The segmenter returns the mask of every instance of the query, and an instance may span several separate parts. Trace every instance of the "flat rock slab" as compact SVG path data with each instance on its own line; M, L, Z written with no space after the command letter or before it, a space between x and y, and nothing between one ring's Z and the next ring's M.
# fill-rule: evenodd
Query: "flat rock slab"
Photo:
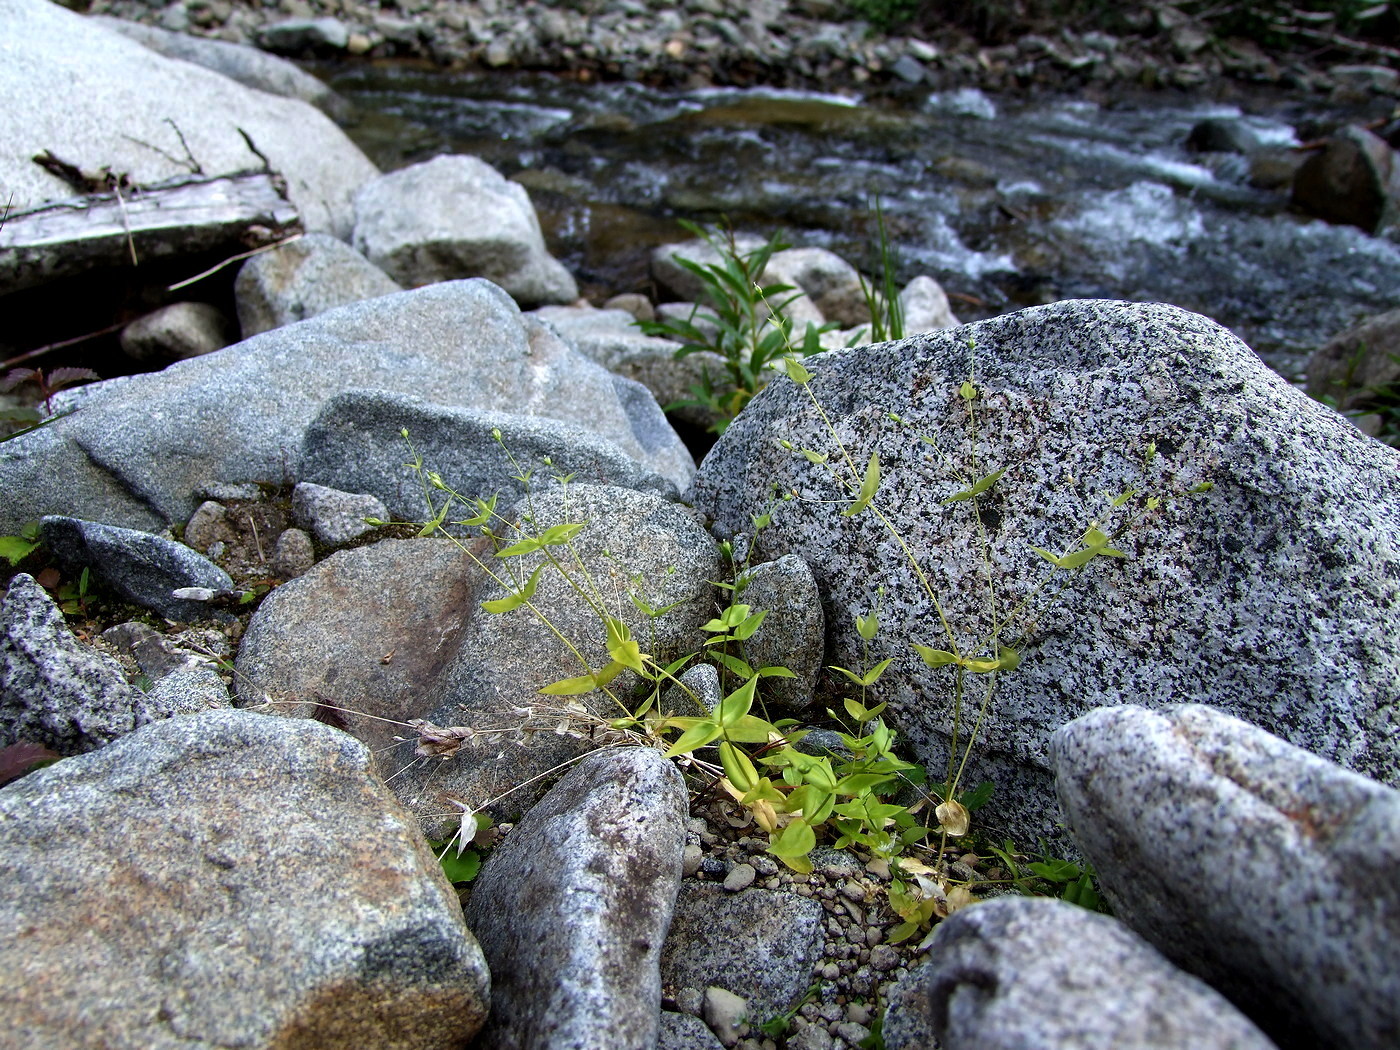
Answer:
M1228 995L1283 1047L1341 1046L1379 1050L1400 1045L1400 893L1394 873L1400 868L1400 793L1303 751L1247 723L1201 705L1187 705L1152 711L1135 705L1093 711L1064 727L1051 738L1059 796L1073 834L1097 872L1116 914L1170 957Z
M290 716L332 718L375 751L391 746L396 736L414 735L404 723L431 713L424 693L454 654L462 623L475 608L474 593L490 581L457 546L445 539L386 540L361 548L336 552L306 573L268 594L251 619L238 650L236 687L241 706L268 705L269 711Z
M331 399L306 431L297 473L305 481L349 491L370 493L384 502L397 520L424 520L430 516L424 496L424 478L407 465L413 455L422 457L424 470L437 472L454 491L466 499L500 497L504 507L524 495L525 489L510 458L534 472L529 485L537 491L557 483L552 479L567 475L580 482L606 484L649 491L673 500L678 496L676 481L642 464L615 442L575 423L492 410L446 407L401 394L351 392ZM451 518L470 517L476 511L460 502ZM446 496L432 492L437 508Z
M6 1045L22 1050L62 1047L114 1050L213 1050L235 1046L364 1046L443 1050L463 1045L485 1019L489 980L479 948L462 923L458 902L413 825L372 772L364 745L329 727L238 711L214 711L153 724L93 754L65 760L0 790L0 961L8 978L0 987L0 1012L7 1020Z
M706 458L690 491L695 504L731 533L747 532L777 491L802 497L778 503L759 541L760 557L798 553L810 564L827 603L828 662L855 669L864 656L853 618L881 604L881 627L868 660L894 659L875 689L893 722L932 771L948 769L954 673L926 667L909 643L949 650L940 617L893 536L871 512L842 517L840 499L852 501L871 454L877 454L883 476L875 502L933 582L959 652L991 656L985 640L993 629L1022 656L1017 670L1000 674L966 777L997 783L986 816L1024 842L1058 835L1046 743L1052 730L1096 706L1200 700L1245 718L1301 746L1389 783L1400 779L1400 739L1394 700L1400 665L1394 634L1400 598L1400 453L1361 435L1345 420L1286 384L1229 332L1203 317L1163 305L1070 300L898 342L827 353L808 360L814 393L856 469L852 478L835 440L806 393L784 377L774 381L740 416ZM1055 569L1031 547L1069 554L1094 521L1113 534L1124 557L1099 557L1071 574ZM852 481L847 489L799 453L804 447L825 456ZM974 368L976 442L960 388ZM1002 468L1007 472L975 499L951 499ZM1152 511L1144 500L1157 493L1176 497ZM1109 501L1130 488L1137 492L1121 510ZM1206 481L1215 487L1198 497L1184 494ZM962 741L974 721L965 703ZM997 601L988 601L988 563ZM1028 607L1005 619L1040 587Z
M467 922L481 943L493 975L492 1011L481 1042L499 1050L558 1050L604 1046L621 1050L652 1050L658 1043L661 992L659 961L680 880L689 793L676 767L652 747L636 747L596 752L579 762L518 824L482 867L467 908Z
M83 387L69 403L79 406L71 416L0 446L0 488L12 495L0 508L0 531L15 531L26 522L52 512L150 531L189 519L201 500L198 493L214 482L284 481L294 469L305 430L332 396L352 389L411 394L438 405L499 409L575 423L618 444L637 459L685 485L694 465L673 431L653 432L661 413L645 391L603 370L521 315L511 298L491 283L475 280L441 284L344 306L301 323L267 332L214 354L178 363L163 371Z
M190 172L184 149L207 174L262 169L263 161L251 150L240 128L287 181L287 192L308 229L348 237L353 223L352 198L357 189L379 172L327 116L305 102L253 90L203 67L161 56L105 26L43 0L0 0L0 21L8 29L0 46L0 94L10 102L0 113L0 139L7 147L0 159L0 179L17 210L72 195L72 187L29 160L46 149L88 171L106 166L142 185Z
M677 902L676 914L662 960L663 986L672 994L685 987L703 991L713 985L743 997L748 1003L750 1025L754 1026L795 1005L812 982L812 974L823 950L825 913L818 901L791 893L754 888L731 894L721 886L684 882Z
M1070 1047L1080 1050L1155 1050L1190 1047L1194 1050L1270 1050L1275 1045L1219 993L1171 964L1149 944L1118 921L1055 899L1003 896L959 911L941 923L929 951L930 961L899 983L883 1031L888 1050L927 1050L937 1044L948 1050L1019 1050Z

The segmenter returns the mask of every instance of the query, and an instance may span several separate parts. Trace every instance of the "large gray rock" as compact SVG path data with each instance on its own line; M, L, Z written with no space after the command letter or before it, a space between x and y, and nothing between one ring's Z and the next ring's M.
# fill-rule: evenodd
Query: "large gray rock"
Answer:
M577 424L504 412L444 407L401 394L347 393L330 401L305 433L298 475L316 484L374 494L400 520L424 520L428 515L421 477L406 465L409 456L401 431L405 429L426 470L437 472L457 493L469 499L500 494L506 506L525 491L507 455L492 433L499 430L505 447L521 466L534 470L530 485L539 490L555 484L554 477L575 474L576 480L651 491L670 499L677 497L677 475L663 476L644 466L615 442ZM453 519L469 517L476 512L459 504ZM434 491L437 506L444 494Z
M463 622L476 606L472 595L487 579L467 554L445 539L389 540L332 554L309 571L269 593L252 616L239 648L235 683L240 705L301 717L331 717L377 752L392 745L395 737L412 733L406 723L431 713L424 692L451 657ZM398 770L384 769L386 779Z
M467 907L467 919L489 962L493 980L491 1016L482 1038L485 1044L505 1050L552 1050L604 1046L621 1050L654 1050L659 1032L661 989L659 960L680 883L688 799L685 782L672 763L651 747L599 751L579 762L511 832L483 866Z
M214 352L236 341L237 336L229 319L214 305L197 302L179 302L163 307L128 324L121 332L121 345L124 353L136 360L164 363Z
M661 963L663 985L671 994L685 987L703 990L714 985L747 999L750 1024L754 1026L796 1005L812 982L813 970L822 957L825 913L819 901L792 893L755 888L732 894L719 885L683 882Z
M1135 705L1093 711L1059 730L1051 740L1059 795L1070 827L1096 871L1117 915L1174 960L1229 996L1283 1047L1342 1046L1375 1050L1400 1045L1400 893L1393 875L1400 863L1400 793L1301 750L1262 730L1204 706L1189 705L1153 711Z
M227 592L234 584L228 573L191 548L169 539L139 531L59 516L47 516L41 520L41 535L45 545L74 574L87 567L92 578L123 598L172 619L189 621L209 618L215 612L204 603L173 597L175 589L195 587Z
M664 406L692 398L692 387L700 385L706 371L717 384L726 375L724 359L713 352L699 352L677 359L674 355L680 344L671 340L645 335L637 326L633 315L624 310L566 306L547 306L532 312L534 316L549 324L587 357L611 371L641 383ZM710 426L719 417L702 409L688 407L676 411L676 417L703 426Z
M1391 783L1400 776L1394 688L1400 669L1393 629L1400 611L1400 454L1369 439L1266 369L1246 346L1207 319L1165 305L1061 302L935 334L811 358L812 390L861 473L874 452L883 468L877 504L933 582L960 652L969 653L993 628L1023 656L1019 669L1001 673L966 775L998 784L986 815L1025 842L1057 833L1046 746L1050 732L1095 706L1199 699L1246 718L1308 749ZM803 391L781 377L753 401L707 457L691 489L695 504L730 532L746 531L775 489L802 497L779 503L759 540L763 557L797 552L810 564L826 599L830 662L853 668L863 649L852 616L872 608L883 585L882 628L870 655L895 659L876 689L892 719L931 770L947 769L954 677L949 668L928 669L909 645L950 648L937 611L893 538L871 512L845 518L828 500L855 497L796 451L807 446L846 469L826 425ZM1055 570L1030 548L1071 552L1094 520L1114 532L1132 513L1142 519L1116 541L1124 558L1098 557L1078 571ZM970 483L1004 467L1008 473L979 499L998 607L989 608L982 536L970 501L946 502ZM975 353L978 398L975 447L960 389ZM1215 488L1147 512L1142 499L1152 492L1180 494L1205 481ZM1144 492L1119 512L1108 501L1131 486ZM1038 587L1038 599L1008 624L1002 618ZM1146 448L1155 441L1156 456L1143 475ZM974 718L964 704L963 741Z
M207 68L251 88L271 94L300 100L316 107L334 119L343 119L348 115L349 105L327 85L289 61L253 47L166 30L158 27L97 14L93 20L159 54Z
M388 519L389 511L381 501L374 496L305 482L301 482L294 487L292 497L293 518L296 524L314 536L316 541L326 546L339 546L350 542L372 531L376 526L370 524L368 519L383 521Z
M334 395L350 388L409 393L436 404L498 409L578 423L617 442L641 461L684 485L694 465L646 392L586 360L537 323L524 321L511 298L485 280L444 284L345 306L304 322L259 335L215 354L176 364L162 372L93 384L78 391L78 411L50 426L0 445L0 488L8 494L0 509L0 531L15 531L26 522L52 512L146 530L188 520L201 501L198 493L213 482L284 480L293 466L305 429Z
M343 241L324 234L309 234L253 257L243 265L234 284L238 316L243 338L315 316L343 305L400 291L398 284Z
M630 713L641 701L632 694L640 682L627 670L608 686L612 696L597 691L576 697L540 695L542 687L604 667L609 662L602 613L621 619L644 652L663 664L704 644L699 626L713 615L714 587L722 568L715 542L684 508L647 493L599 485L571 485L541 491L501 513L512 522L532 512L539 532L564 523L587 523L569 545L551 549L578 585L579 591L537 552L498 560L481 544L473 548L499 580L476 590L477 601L501 601L541 569L530 605L550 622L544 624L528 606L495 615L476 608L462 625L454 655L423 696L432 708L427 720L440 727L467 727L469 742L447 757L414 757L414 741L402 745L392 761L402 771L391 781L400 799L422 820L430 838L444 838L461 801L480 809L489 802L499 819L523 811L542 788L528 781L593 746L584 738L589 728ZM633 594L655 610L669 610L651 619L632 603ZM498 520L492 529L512 541L517 535Z
M548 254L536 214L525 189L476 157L445 155L380 177L366 185L357 196L354 247L404 286L415 286L465 277L484 277L502 286L524 306L576 300L578 287L566 269Z
M372 772L364 746L329 727L236 711L213 711L149 726L93 754L64 760L0 790L0 960L8 976L0 1000L7 1023L6 1045L22 1050L56 1047L197 1050L239 1046L368 1046L428 1050L460 1045L481 1025L487 1011L489 978L479 948L463 924L458 902L416 829Z
M127 682L116 660L79 643L69 630L60 610L32 577L22 573L14 577L0 606L0 747L24 741L45 745L64 756L96 749L161 715L149 709L147 696Z
M650 253L650 271L657 283L681 300L706 302L706 283L676 261L678 257L701 266L719 265L722 258L718 250L707 240L693 239L689 241L656 246ZM734 238L734 249L740 256L751 254L766 243L764 238L749 233L735 233Z
M1116 920L1055 899L1004 896L960 910L938 925L928 962L899 983L882 1031L888 1050L928 1050L936 1044L950 1050L1155 1050L1190 1047L1194 1050L1270 1050L1274 1045L1222 996L1201 981L1175 968L1154 948Z
M854 267L831 251L816 247L801 247L776 252L770 259L763 276L764 283L785 283L801 290L825 319L848 327L870 322L870 314L858 273Z
M810 566L798 555L784 555L776 560L754 566L738 578L743 588L733 600L768 613L759 628L744 644L744 654L754 668L776 665L787 667L796 678L766 678L761 687L769 698L790 708L804 708L810 703L817 676L822 671L825 642L825 627L820 594Z
M0 22L7 28L0 49L0 93L8 102L0 111L0 138L7 146L0 158L0 180L17 211L74 194L72 187L29 159L45 149L87 170L106 166L142 185L190 172L180 134L202 171L213 175L262 167L240 130L286 179L288 194L308 229L349 237L353 222L352 198L359 186L378 175L374 166L324 114L303 102L253 90L205 68L159 55L121 34L44 0L0 0Z

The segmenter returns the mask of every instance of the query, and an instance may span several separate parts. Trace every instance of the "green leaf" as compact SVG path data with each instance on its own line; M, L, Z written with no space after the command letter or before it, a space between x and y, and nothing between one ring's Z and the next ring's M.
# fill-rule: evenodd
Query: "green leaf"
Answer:
M858 615L854 618L859 636L866 641L872 641L878 632L879 624L878 612L874 611L864 616Z
M754 678L756 672L750 665L741 659L718 651L713 651L709 655L728 670L744 679Z
M721 763L729 780L738 791L749 792L757 784L759 777L757 770L748 756L728 741L721 741L718 747Z
M887 783L895 779L892 774L858 773L844 777L836 784L835 789L837 793L849 795L860 795L883 783Z
M725 736L731 740L744 743L766 744L777 730L773 724L754 715L745 715L730 725L726 725L723 731Z
M803 819L799 818L790 822L770 843L768 851L783 859L799 857L805 857L816 845L815 833Z
M1047 863L1033 862L1027 865L1028 869L1041 878L1051 882L1064 883L1077 879L1081 876L1082 872L1079 866L1069 861L1061 859L1053 859Z
M867 509L877 492L881 478L881 470L877 452L872 452L866 468L863 481L856 502L841 512L842 516L852 517Z
M959 395L966 401L974 401L978 395L978 390L972 382L969 380L963 382L959 388Z
M608 652L612 660L641 674L645 674L645 668L638 643L633 638L629 629L622 621L609 616L605 617Z
M765 677L796 678L797 676L793 671L786 667L779 665L771 665L758 669L755 673L757 677Z
M732 636L735 640L742 641L748 640L759 628L768 614L768 610L759 610L734 627Z
M819 465L827 463L828 459L827 455L803 448L798 451L811 463L815 465Z
M548 528L539 538L540 546L551 546L564 545L573 539L582 529L586 527L586 523L563 523Z
M748 714L753 703L757 677L750 679L723 699L716 712L715 718L721 726L728 728Z
M1002 468L976 481L976 482L971 486L942 501L945 504L971 499L981 494L989 489L1004 475L1006 468Z
M860 702L852 698L845 698L844 705L847 713L858 722L863 723L869 721L879 715L886 707L886 703L881 703L872 708L867 708ZM891 661L887 660L882 662L882 666L877 664L877 669L882 671ZM871 683L863 680L857 684L867 685Z
M1111 505L1115 508L1120 508L1124 505L1135 495L1137 490L1129 488L1118 496L1111 500Z
M712 742L722 735L723 730L713 719L702 719L682 734L665 752L665 757L670 758L691 752Z
M911 643L926 665L931 668L937 668L958 662L957 656L951 652L935 649L915 643Z
M515 543L496 552L496 558L504 558L518 556L534 552L540 549L543 545L540 539L528 535Z
M39 545L18 536L6 535L0 537L0 556L6 559L12 567L16 565Z
M994 783L990 781L983 781L971 790L959 794L958 799L969 812L975 812L989 801L994 791Z
M455 883L469 882L475 879L481 866L481 856L475 849L468 849L459 855L453 850L447 849L439 858L444 873L450 882Z
M590 673L582 676L560 680L543 687L539 690L542 694L564 696L582 695L590 692L598 687L598 682L594 674Z
M812 374L795 356L789 356L782 359L782 365L783 369L791 380L799 385L804 385L811 381Z
M499 614L513 611L530 600L536 590L543 566L538 566L533 572L520 591L514 593L503 599L483 602L482 607L487 613Z

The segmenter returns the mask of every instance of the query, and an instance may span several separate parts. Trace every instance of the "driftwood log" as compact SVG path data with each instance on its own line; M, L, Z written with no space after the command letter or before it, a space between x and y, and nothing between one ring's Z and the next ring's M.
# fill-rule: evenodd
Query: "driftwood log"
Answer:
M0 294L32 287L59 278L99 268L129 266L136 262L225 251L230 255L266 246L302 231L300 217L282 191L280 177L266 172L243 172L220 176L190 175L152 185L86 194L7 214L0 229Z

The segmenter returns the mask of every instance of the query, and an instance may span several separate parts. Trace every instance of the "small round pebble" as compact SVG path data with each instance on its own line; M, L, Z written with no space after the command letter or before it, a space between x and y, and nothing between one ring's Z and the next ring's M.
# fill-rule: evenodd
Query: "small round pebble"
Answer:
M723 884L724 888L732 893L748 888L754 881L756 874L754 867L746 863L734 865L725 878Z

